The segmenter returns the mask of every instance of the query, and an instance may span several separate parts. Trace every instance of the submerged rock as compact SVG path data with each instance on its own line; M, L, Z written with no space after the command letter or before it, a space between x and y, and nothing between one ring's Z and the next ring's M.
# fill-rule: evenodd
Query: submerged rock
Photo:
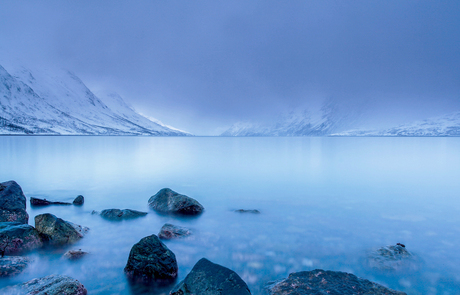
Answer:
M70 260L77 260L82 258L86 255L90 253L86 252L85 252L80 249L78 250L70 250L66 252L62 257Z
M14 181L9 181L0 183L0 222L19 222L25 224L29 223L28 222L29 215L26 211L26 199L20 186Z
M83 233L87 228L66 221L51 214L47 213L45 214L40 214L35 217L35 226L38 232L52 245L58 245L69 244L73 243L77 241L83 237Z
M0 277L6 277L13 276L19 274L25 270L25 269L33 260L27 257L19 256L8 256L0 258Z
M111 220L115 220L130 219L144 216L148 214L149 213L130 209L106 209L101 211L100 216L106 219Z
M33 206L39 206L56 205L70 205L72 204L67 202L53 201L49 201L49 200L32 197L30 197L30 204Z
M178 266L174 253L163 244L155 234L142 239L132 247L124 271L132 281L145 283L158 282L167 284L175 280L178 273Z
M420 259L408 251L405 245L398 243L399 244L382 247L370 253L367 258L367 262L369 267L383 271L403 271L416 270L420 268Z
M73 204L76 205L83 205L84 203L84 197L81 195L79 195L74 199Z
M196 215L201 213L204 209L200 203L194 199L184 195L178 193L168 188L162 189L149 199L148 203L151 208L161 213L168 213L188 215Z
M361 294L384 295L405 295L406 293L395 291L373 282L360 278L350 273L331 271L326 271L319 269L311 271L304 271L290 274L288 278L267 287L268 295L278 295L299 294L306 295L310 294L351 295Z
M17 254L21 253L42 247L43 243L40 236L38 231L32 226L27 224L23 224L19 222L2 222L0 225L0 254Z
M259 214L260 212L259 210L255 209L237 209L239 210L235 210L235 212L242 213L248 213Z
M161 239L169 239L186 237L190 235L192 235L191 234L190 230L184 227L177 226L170 224L166 224L164 225L163 225L158 236Z
M67 276L61 275L52 275L45 277L31 280L25 283L0 289L0 294L23 295L64 295L87 295L87 289L77 280Z
M251 294L247 284L233 271L220 265L213 263L206 259L203 258L198 261L190 272L183 281L173 288L169 295L191 295L195 294L206 295L240 295Z

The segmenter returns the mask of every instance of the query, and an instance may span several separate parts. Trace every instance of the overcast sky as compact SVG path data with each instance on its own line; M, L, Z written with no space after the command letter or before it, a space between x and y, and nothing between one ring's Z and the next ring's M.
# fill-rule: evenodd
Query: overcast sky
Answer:
M258 1L254 0L210 1L83 1L42 1L0 0L0 48L13 53L30 63L63 67L73 71L93 90L105 89L117 92L139 112L156 118L169 125L197 134L213 134L239 120L265 120L283 109L307 105L316 100L330 97L341 100L366 100L385 117L398 122L460 110L460 1L370 1L326 1Z

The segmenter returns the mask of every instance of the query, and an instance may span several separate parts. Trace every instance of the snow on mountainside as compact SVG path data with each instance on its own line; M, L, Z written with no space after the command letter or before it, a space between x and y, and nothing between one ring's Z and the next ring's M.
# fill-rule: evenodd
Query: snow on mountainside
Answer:
M323 136L349 129L355 127L362 120L363 109L364 105L355 106L351 108L335 100L329 99L322 104L318 110L313 107L305 109L298 109L283 115L273 123L265 124L261 124L246 122L240 122L235 124L220 135L223 136Z
M402 125L384 130L351 130L344 132L333 134L331 136L460 136L460 112L453 113L424 120Z
M176 136L188 135L187 133L168 127L158 121L154 122L140 115L127 105L120 96L114 94L105 96L102 100L91 92L77 76L67 71L48 72L21 68L10 73L0 65L0 134L44 134L67 135L153 135Z

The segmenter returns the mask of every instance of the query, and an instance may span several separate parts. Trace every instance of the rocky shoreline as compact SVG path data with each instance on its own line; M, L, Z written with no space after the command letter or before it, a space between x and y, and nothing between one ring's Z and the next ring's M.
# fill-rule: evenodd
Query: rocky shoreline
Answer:
M124 272L130 283L172 288L169 295L201 294L205 295L218 294L251 294L249 287L237 273L226 267L212 262L204 257L197 262L193 268L181 282L176 282L179 266L175 255L161 240L179 239L187 244L187 238L194 235L193 230L171 224L164 224L159 233L146 236L132 246L130 253L126 253L127 261ZM7 181L0 184L0 277L8 277L17 275L26 270L32 259L23 255L46 246L46 251L52 251L53 247L73 244L84 237L89 228L70 222L49 213L45 213L35 216L35 226L28 225L29 216L26 209L26 199L20 186L14 181ZM401 295L405 293L392 290L378 284L345 272L315 269L292 273L287 278L274 282L266 282L265 292L269 295L300 294L393 294ZM87 289L76 279L60 275L50 275L45 277L34 279L25 283L0 289L0 294L88 294ZM406 249L405 245L399 243L391 246L385 246L371 252L366 261L366 266L384 271L402 271L420 268L419 260ZM196 200L167 188L163 188L148 200L148 206L158 214L163 214L182 216L199 215L205 212L204 207ZM139 218L149 213L128 209L107 209L100 212L92 212L109 221L119 221ZM30 198L31 206L80 205L84 204L84 197L80 195L71 203L34 198ZM83 249L67 251L62 258L72 260L80 259L88 254ZM239 209L234 211L240 213L261 214L258 209Z

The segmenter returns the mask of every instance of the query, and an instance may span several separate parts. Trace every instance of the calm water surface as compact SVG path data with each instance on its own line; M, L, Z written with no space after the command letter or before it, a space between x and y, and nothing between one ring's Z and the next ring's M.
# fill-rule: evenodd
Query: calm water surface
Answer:
M234 270L247 282L253 294L264 294L263 287L267 282L283 278L292 272L317 268L349 272L409 294L460 294L460 138L221 138L203 137L181 138L122 137L4 137L0 138L0 181L17 180L26 195L71 202L79 193L85 196L85 206L54 206L36 209L28 207L29 223L34 225L34 215L48 212L69 221L90 227L90 233L78 243L62 249L44 250L28 254L36 260L25 273L10 279L0 279L0 287L55 273L67 274L81 281L91 294L141 294L153 291L128 284L123 272L131 246L147 235L157 234L164 223L171 223L189 228L195 233L190 239L166 241L166 245L175 253L179 267L179 280L183 279L197 261L203 257ZM370 250L398 242L402 243L424 261L420 270L400 273L382 273L365 267L364 259ZM165 186L196 199L206 208L199 218L181 218L159 215L148 209L147 200ZM109 208L132 209L150 212L146 217L122 222L109 222L90 212ZM90 252L89 256L79 261L69 262L60 257L68 249L80 249ZM232 209L260 209L261 214L238 214ZM166 294L172 286L164 290L156 290L156 294Z

